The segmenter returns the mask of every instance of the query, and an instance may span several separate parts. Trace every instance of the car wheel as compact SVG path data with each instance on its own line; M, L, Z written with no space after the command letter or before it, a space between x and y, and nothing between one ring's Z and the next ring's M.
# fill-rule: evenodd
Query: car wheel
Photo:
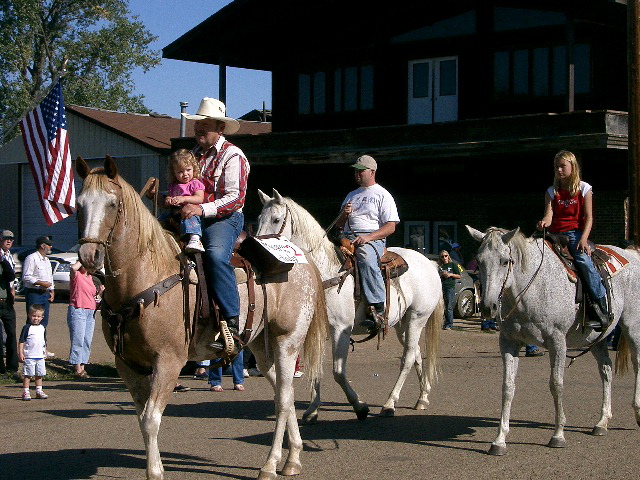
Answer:
M464 319L470 317L475 313L474 302L474 293L470 290L464 290L458 295L456 303L456 317Z
M22 280L21 276L20 278L16 278L15 283L15 290L17 294L23 294L24 292L24 285L22 281Z

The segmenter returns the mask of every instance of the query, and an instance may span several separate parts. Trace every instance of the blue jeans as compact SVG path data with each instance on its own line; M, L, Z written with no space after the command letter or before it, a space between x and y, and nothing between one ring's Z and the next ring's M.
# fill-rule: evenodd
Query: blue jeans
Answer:
M95 325L95 310L79 308L69 305L67 313L67 321L69 329L70 339L69 365L88 364L90 355L92 339Z
M236 357L235 357L230 366L231 368L234 385L244 384L244 377L243 373L244 365L243 353L242 349ZM209 378L208 383L212 386L221 385L222 375L222 368L214 366L221 361L218 360L214 360L209 368Z
M445 315L444 323L443 327L453 327L453 311L455 300L455 287L451 288L446 288L446 286L443 290L443 295L445 306L444 317Z
M592 300L596 301L604 296L606 292L599 273L597 271L590 256L578 250L577 247L582 235L581 230L573 230L560 233L569 239L568 248L574 258L575 264L580 273L589 294Z
M204 261L204 268L210 295L214 296L224 318L239 316L240 312L240 304L235 274L230 262L235 242L242 230L245 218L241 212L236 212L224 218L204 219L203 242L205 248Z
M359 269L360 281L364 297L369 305L376 304L384 304L386 299L385 284L380 268L380 258L384 252L386 241L385 239L380 239L355 247L355 257ZM348 238L353 241L357 236L349 233Z
M45 291L44 290L44 294L40 289L25 288L25 303L27 315L27 324L28 322L28 315L30 306L36 304L41 304L44 308L44 316L41 324L47 328L49 317L49 292Z
M186 235L194 235L202 236L201 220L199 216L195 215L187 219L181 219L180 224L180 236L182 237Z

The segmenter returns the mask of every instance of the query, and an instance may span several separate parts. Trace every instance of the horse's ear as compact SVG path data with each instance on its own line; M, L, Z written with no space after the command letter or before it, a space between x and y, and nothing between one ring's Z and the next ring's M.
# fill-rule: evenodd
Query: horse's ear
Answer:
M90 171L90 170L87 164L81 156L78 156L76 160L75 165L76 171L80 177L84 180L88 175Z
M517 227L517 228L506 233L501 236L503 243L508 244L519 231L519 227Z
M465 225L469 233L473 239L480 243L481 243L485 235L485 234L474 228L468 225Z
M263 206L267 204L271 199L271 198L259 189L258 190L258 194L261 202Z
M108 178L113 179L117 176L118 172L114 159L110 156L106 154L104 166L105 172L107 174Z
M283 205L285 202L283 198L275 188L273 190L273 199L275 202L275 203Z

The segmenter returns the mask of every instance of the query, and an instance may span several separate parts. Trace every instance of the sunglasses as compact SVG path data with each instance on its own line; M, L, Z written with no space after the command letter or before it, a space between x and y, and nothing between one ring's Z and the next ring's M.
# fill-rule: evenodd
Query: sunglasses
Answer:
M14 241L14 237L3 237L2 240L5 240Z

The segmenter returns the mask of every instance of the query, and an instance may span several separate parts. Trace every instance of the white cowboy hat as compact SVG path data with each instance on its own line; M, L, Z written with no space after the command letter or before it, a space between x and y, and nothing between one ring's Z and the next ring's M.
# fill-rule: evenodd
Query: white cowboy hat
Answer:
M214 119L225 123L225 134L234 134L239 130L240 126L239 122L235 119L226 116L226 109L224 103L219 100L212 98L207 97L203 98L195 115L191 115L184 113L181 114L188 119L195 120L200 120L208 118Z

